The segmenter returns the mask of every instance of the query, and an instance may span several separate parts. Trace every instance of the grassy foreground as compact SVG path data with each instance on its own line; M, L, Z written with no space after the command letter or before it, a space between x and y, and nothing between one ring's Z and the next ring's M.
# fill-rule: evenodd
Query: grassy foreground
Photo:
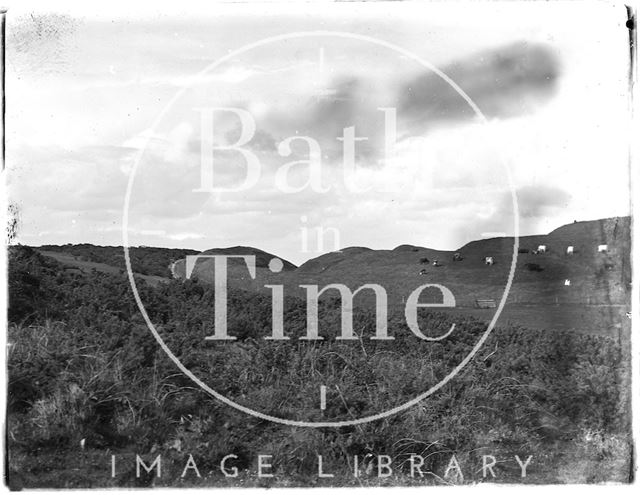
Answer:
M182 374L158 347L137 310L126 279L118 273L71 273L27 247L10 251L9 284L8 484L12 488L63 488L130 486L231 486L402 485L470 483L482 481L543 483L629 481L631 449L627 344L613 337L570 332L532 330L513 326L498 328L468 366L435 394L408 410L388 418L357 426L315 429L283 426L251 417L213 399ZM238 337L236 341L216 345L203 341L213 324L213 289L195 282L172 282L154 287L142 285L141 297L167 345L195 375L235 402L278 417L310 421L347 419L371 415L406 402L441 380L469 351L486 326L475 319L424 311L419 324L439 335L455 321L457 330L442 342L420 343L406 328L401 316L390 314L391 342L372 341L376 317L366 310L355 310L354 327L361 338L353 342L335 340L340 322L340 302L328 299L320 306L320 327L324 342L298 341L305 330L305 304L289 298L285 305L285 330L292 340L274 343L263 339L270 331L271 305L265 296L237 291L229 295L229 333ZM136 474L136 453L149 465L161 455L162 474ZM219 465L229 453L235 456L226 466L237 468L238 477L225 477ZM258 477L259 455L267 456L271 477ZM318 407L319 386L328 387L326 410ZM525 480L514 456L524 460L532 456ZM412 455L422 458L421 477L411 470ZM493 474L483 471L483 456L494 456ZM333 474L333 478L318 476L318 456L322 456L323 472ZM197 468L182 476L190 454ZM359 463L358 477L354 476L354 461ZM117 467L112 477L112 455Z

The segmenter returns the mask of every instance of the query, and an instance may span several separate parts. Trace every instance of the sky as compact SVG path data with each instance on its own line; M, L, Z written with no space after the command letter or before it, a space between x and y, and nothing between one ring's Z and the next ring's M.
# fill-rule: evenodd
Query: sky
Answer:
M31 245L79 243L122 245L124 203L129 244L203 249L241 245L258 247L298 264L321 253L355 245L387 250L404 243L453 250L472 240L499 235L544 233L569 222L630 214L628 158L628 41L624 8L600 3L496 2L465 4L381 2L326 4L198 4L200 9L158 4L135 10L133 6L100 10L57 4L55 12L26 5L9 10L7 21L7 180L10 202L19 208L20 230L15 242ZM348 129L354 130L353 161L348 160ZM243 151L215 149L233 145L244 138ZM203 170L214 172L203 190ZM519 202L517 217L511 201L514 190ZM395 128L384 123L394 110Z

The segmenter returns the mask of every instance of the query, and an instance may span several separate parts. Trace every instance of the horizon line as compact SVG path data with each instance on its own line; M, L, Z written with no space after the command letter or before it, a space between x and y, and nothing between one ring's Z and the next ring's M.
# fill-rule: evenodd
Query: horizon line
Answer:
M457 248L453 249L439 249L402 243L392 248L386 248L376 249L365 246L352 245L343 247L337 250L323 252L309 258L298 265L278 255L273 255L297 267L311 260L327 254L336 253L349 249L357 248L366 249L374 251L393 251L404 246L428 250L444 252L454 252L462 249L473 242L486 241L496 239L503 239L516 238L512 235L501 235L493 237L484 237L483 234L499 234L502 232L488 232L480 234L480 238L472 240ZM181 249L194 251L200 253L211 250L218 249L247 248L252 249L256 249L268 254L274 254L256 246L245 246L241 245L212 247L202 250L197 249L190 247L172 247L141 244L142 245L130 245L129 248L172 249L177 250ZM575 224L625 218L631 219L633 215L620 215L622 216L603 217L584 220L575 220L571 223L564 223L545 233L529 234L519 236L519 239L548 235L554 231L562 227ZM32 245L19 243L9 244L7 246L25 246L33 248L40 248L48 246L62 246L69 245L73 246L86 245L90 245L96 247L125 249L123 245L105 245L88 242L57 244L48 244Z

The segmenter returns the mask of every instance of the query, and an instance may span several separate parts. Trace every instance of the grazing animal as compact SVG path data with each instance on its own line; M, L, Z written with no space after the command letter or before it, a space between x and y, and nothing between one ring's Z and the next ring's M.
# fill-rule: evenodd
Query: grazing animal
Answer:
M494 260L492 256L486 256L484 259L485 264L490 266L494 264Z

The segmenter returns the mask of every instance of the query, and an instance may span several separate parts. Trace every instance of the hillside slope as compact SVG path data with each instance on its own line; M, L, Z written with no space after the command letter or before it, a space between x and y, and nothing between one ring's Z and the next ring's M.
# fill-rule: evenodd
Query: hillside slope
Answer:
M513 255L514 239L510 237L475 240L458 249L462 259L458 261L453 260L454 251L440 251L422 247L403 245L391 250L374 250L362 247L350 247L311 259L296 269L286 264L283 274L272 274L266 269L259 271L256 281L251 281L246 268L241 264L230 268L229 283L244 288L258 287L266 283L283 283L294 292L297 285L314 283L319 285L342 283L353 289L365 283L377 283L385 287L395 302L402 301L413 290L423 283L438 283L450 288L461 306L474 306L477 298L500 298L505 288ZM563 226L546 235L520 237L520 251L527 250L518 254L515 276L509 301L535 303L626 304L630 280L630 217L623 217L573 223ZM203 281L213 281L213 261L198 262L193 274ZM245 254L256 253L258 267L266 267L268 262L263 251L243 247ZM546 246L546 253L533 254L540 244ZM205 253L234 251L240 253L240 247L229 250L210 250ZM602 244L607 244L607 253L599 253L597 247ZM566 255L567 246L574 246L574 255ZM487 265L484 259L491 255L494 265ZM432 265L437 259L439 266Z
M75 264L71 261L94 263L101 265L94 267L99 271L108 271L107 266L122 270L126 270L123 247L119 246L99 246L85 243L84 244L46 245L33 248L41 252L45 252L50 254L63 255L60 260L69 264ZM166 248L146 246L133 246L128 249L133 272L138 274L166 278L171 278L170 265L173 261L183 258L187 255L199 253L195 250L180 248Z
M260 278L268 277L271 272L268 268L269 262L277 256L266 252L259 249L246 246L237 246L226 248L216 248L207 250L198 254L205 255L216 255L255 256L256 266L256 271L260 276ZM232 285L241 288L256 288L249 274L247 267L243 260L239 259L228 259L228 279L232 281ZM214 265L215 261L212 259L203 258L196 260L192 276L203 282L212 283L214 279ZM182 279L186 278L185 272L186 266L186 259L179 259L171 265L171 271L174 278ZM293 271L297 267L287 260L279 258L283 264L283 271Z
M58 262L65 267L64 271L88 273L95 272L114 274L125 274L124 268L120 268L109 264L85 260L84 258L61 252L38 249L39 253ZM134 271L134 277L138 280L143 280L151 285L155 286L161 283L165 283L170 279L156 275L143 275Z
M519 238L520 251L504 315L518 323L536 326L562 326L602 326L619 328L621 318L629 305L631 274L630 270L631 224L629 216L579 222L560 227L545 235L527 236ZM247 290L267 291L264 286L270 284L284 284L286 294L306 297L300 285L311 284L321 287L340 282L353 290L367 283L377 283L385 288L390 306L402 306L411 292L421 285L429 283L444 285L455 295L457 310L485 319L493 316L493 311L475 310L477 299L494 299L497 303L504 294L514 251L514 238L502 237L470 242L456 251L442 251L416 246L403 245L391 250L374 250L363 247L350 247L311 259L296 269L285 269L281 274L273 274L266 268L258 268L256 278L252 280L243 264L232 265L229 269L229 285ZM196 264L193 274L202 282L213 281L213 264L211 260ZM372 291L362 291L355 300L356 304L371 306L375 301ZM438 302L438 295L423 294L422 302ZM546 307L544 314L525 306L542 305ZM532 253L541 245L546 245L546 253ZM337 297L337 291L327 291L322 297ZM602 253L597 250L600 244L607 244L607 251ZM486 256L491 256L495 262L492 266L485 263ZM573 255L566 255L567 246L574 246ZM266 267L266 260L260 258L257 265ZM462 260L454 261L454 253L460 253ZM559 305L564 309L556 311L548 308ZM439 267L432 265L437 258Z
M599 332L603 329L615 330L629 326L625 313L629 310L631 281L630 257L631 251L631 220L628 216L570 223L547 234L521 237L514 278L501 319L535 328L571 328ZM340 283L354 290L366 283L380 284L387 291L389 306L402 308L412 291L426 283L443 285L453 293L456 300L456 311L488 321L495 311L477 308L477 299L492 299L497 303L503 297L513 256L514 238L502 237L472 241L456 251L444 251L403 244L391 250L375 250L364 247L350 247L313 258L298 267L283 259L282 273L272 273L267 265L276 256L256 248L245 246L209 249L201 254L252 255L256 257L256 278L251 278L243 260L230 260L228 268L228 286L270 295L267 285L282 284L286 295L304 298L306 294L301 285L326 285ZM78 270L110 272L124 270L122 248L85 245L37 247L42 253ZM135 271L153 285L170 278L185 279L185 255L194 255L197 251L141 247L130 250ZM207 284L214 281L214 259L197 260L191 277ZM376 302L372 292L364 290L354 300L355 305L371 306ZM421 302L440 302L440 296L436 290L422 294ZM325 299L339 296L336 290L328 290L322 295ZM546 253L533 254L540 244L546 246ZM484 263L488 255L496 262L492 266ZM607 244L607 252L598 252L598 245ZM567 255L567 246L573 246L573 255ZM462 259L454 262L454 253L459 253Z

